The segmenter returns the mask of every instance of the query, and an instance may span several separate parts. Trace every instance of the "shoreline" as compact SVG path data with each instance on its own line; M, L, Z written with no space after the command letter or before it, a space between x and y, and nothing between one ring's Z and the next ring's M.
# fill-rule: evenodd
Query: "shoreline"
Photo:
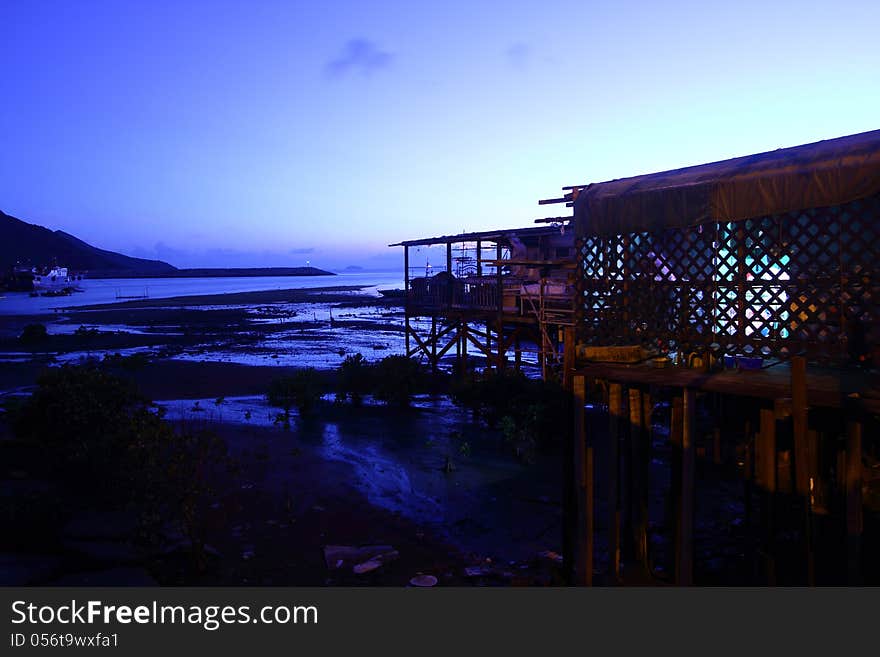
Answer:
M56 312L71 312L99 310L151 308L172 306L176 307L222 305L236 305L290 303L302 303L315 300L308 297L320 296L319 302L347 301L359 296L366 299L381 298L365 294L361 295L352 294L373 287L368 285L342 285L314 288L295 288L195 295L187 295L159 298L141 299L107 303L70 306L56 309Z

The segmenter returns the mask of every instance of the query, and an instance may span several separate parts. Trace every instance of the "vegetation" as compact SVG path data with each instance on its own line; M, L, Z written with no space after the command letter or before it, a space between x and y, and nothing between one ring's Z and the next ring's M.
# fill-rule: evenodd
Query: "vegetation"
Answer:
M271 405L281 408L288 416L291 408L296 407L301 416L311 414L322 397L322 386L320 377L314 368L307 368L297 371L289 376L279 377L270 382L267 399Z
M375 365L374 393L376 398L389 404L393 404L402 407L408 407L417 389L422 371L421 365L414 359L398 355L392 355L384 358Z
M25 326L22 333L19 337L19 339L22 343L30 345L39 343L46 340L48 333L45 325L36 323L34 324L29 324Z
M499 428L516 455L524 461L532 461L540 447L559 441L570 431L570 406L569 397L557 383L527 378L524 374L509 370L500 371L490 370L483 374L475 374L460 380L452 386L452 398L456 403L469 409L491 428Z
M48 474L62 483L72 496L90 508L129 508L139 513L144 530L157 530L170 520L177 521L193 542L194 553L200 553L203 542L198 520L213 467L225 462L225 450L217 437L208 431L177 429L152 408L131 383L96 365L64 366L47 370L39 379L37 389L30 399L15 411L12 424L18 438L39 449Z
M346 357L339 369L337 388L337 399L341 401L349 398L355 406L360 406L364 396L369 393L372 385L371 376L372 372L370 364L362 354L358 353Z

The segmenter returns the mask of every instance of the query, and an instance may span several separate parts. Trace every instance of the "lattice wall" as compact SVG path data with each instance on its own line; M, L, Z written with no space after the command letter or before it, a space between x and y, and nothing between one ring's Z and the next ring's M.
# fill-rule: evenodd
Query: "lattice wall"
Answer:
M804 352L814 358L832 360L848 359L851 351L863 352L880 341L880 195L842 205L730 223L709 224L694 228L607 236L585 235L578 240L580 267L579 290L584 302L578 306L580 338L590 344L658 344L696 348L715 345L728 352L783 356Z

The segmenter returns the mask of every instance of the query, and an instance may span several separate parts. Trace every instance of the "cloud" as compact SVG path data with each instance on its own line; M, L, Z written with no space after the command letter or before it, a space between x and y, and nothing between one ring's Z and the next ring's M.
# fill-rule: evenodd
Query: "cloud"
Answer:
M394 59L392 54L379 48L374 42L364 38L350 39L339 55L327 63L325 71L328 77L338 78L351 74L357 74L368 76L374 73L388 68Z
M307 254L311 254L315 252L315 249L312 247L305 248L296 248L288 250L288 254L293 255Z
M520 70L527 68L531 60L532 54L530 46L522 42L517 42L508 47L505 51L505 55L509 65L513 68Z

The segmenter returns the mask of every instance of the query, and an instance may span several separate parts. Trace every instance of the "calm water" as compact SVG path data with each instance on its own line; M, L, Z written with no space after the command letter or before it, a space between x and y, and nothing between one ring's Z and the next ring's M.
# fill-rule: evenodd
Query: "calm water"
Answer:
M300 288L316 288L334 286L366 286L377 290L403 287L403 269L395 271L367 273L343 273L333 276L267 277L104 279L85 280L80 282L81 291L65 297L31 297L25 292L8 292L0 300L0 315L51 313L54 308L117 302L120 296L142 296L146 294L151 300L171 297Z

